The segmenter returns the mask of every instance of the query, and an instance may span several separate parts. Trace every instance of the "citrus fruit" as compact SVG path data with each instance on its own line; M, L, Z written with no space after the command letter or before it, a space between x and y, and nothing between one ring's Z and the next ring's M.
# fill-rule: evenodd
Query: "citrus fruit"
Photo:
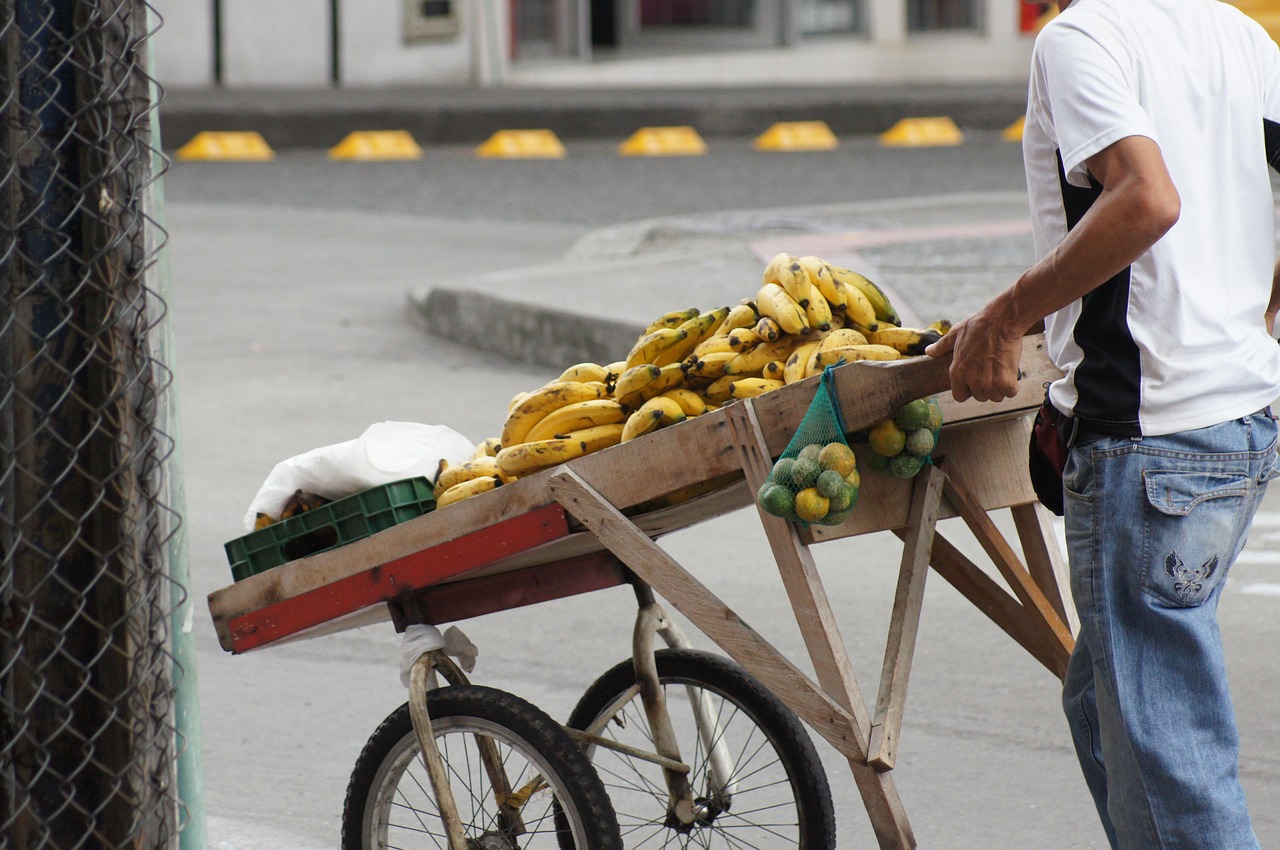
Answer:
M830 511L825 515L821 521L821 525L830 526L839 525L848 520L854 511L852 506L841 511Z
M873 471L884 472L888 470L889 459L888 458L873 451L865 455L864 462L865 466Z
M923 466L925 459L909 454L904 454L889 460L889 470L894 476L905 479L913 478Z
M833 513L846 510L853 507L857 503L858 492L857 488L845 481L841 487L838 493L829 498L829 512Z
M797 460L812 460L817 461L823 447L820 443L812 443L803 447L797 454Z
M794 502L791 490L785 485L766 483L761 489L759 501L761 508L766 512L774 516L789 518L794 510Z
M891 458L901 453L905 447L906 437L906 432L892 420L886 420L873 427L870 431L868 436L872 450L883 457Z
M791 472L791 480L797 490L813 486L822 470L817 461L812 459L801 459L797 458Z
M856 468L845 477L846 482L850 484L856 488L860 487L861 479L860 473Z
M821 519L829 512L829 500L813 487L803 489L795 495L795 513L802 520L809 522L815 522Z
M828 469L820 473L815 484L816 489L823 495L829 498L832 498L842 491L845 485L844 477L840 474L838 470Z
M930 403L924 399L919 399L910 402L901 408L894 417L894 421L905 431L909 432L926 426L928 422L930 413Z
M769 478L770 482L790 484L791 479L792 468L795 463L794 458L787 458L785 457L778 460L775 464Z
M925 457L931 454L936 445L936 441L933 433L928 427L922 427L909 432L906 442L906 451L918 457Z
M822 448L817 459L824 470L834 470L839 472L842 477L849 475L856 467L856 458L851 448L842 442L832 442Z
M941 404L936 397L929 398L929 417L926 426L935 432L943 425L943 416Z

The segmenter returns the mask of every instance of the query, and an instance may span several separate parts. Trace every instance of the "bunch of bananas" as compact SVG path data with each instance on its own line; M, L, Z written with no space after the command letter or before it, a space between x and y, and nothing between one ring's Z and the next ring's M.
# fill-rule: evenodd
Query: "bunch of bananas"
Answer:
M677 310L661 315L647 326L623 359L609 364L581 363L568 367L555 380L511 400L501 435L481 443L473 460L440 471L435 488L437 508L547 468L706 413L734 399L753 397L818 374L827 366L859 360L893 360L920 354L950 328L945 322L924 329L902 328L898 314L882 291L862 275L816 258L780 253L767 265L758 293L733 307Z

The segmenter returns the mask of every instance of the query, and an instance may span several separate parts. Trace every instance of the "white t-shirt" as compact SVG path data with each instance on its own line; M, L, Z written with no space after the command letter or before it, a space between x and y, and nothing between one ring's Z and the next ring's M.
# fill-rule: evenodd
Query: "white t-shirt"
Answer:
M1036 38L1023 144L1037 256L1043 257L1061 240L1102 190L1087 174L1086 160L1121 138L1137 135L1152 138L1159 146L1181 200L1180 219L1143 257L1098 289L1046 319L1048 353L1067 376L1050 389L1055 407L1120 435L1158 435L1204 427L1250 414L1280 397L1280 347L1266 332L1264 311L1269 300L1275 255L1275 210L1267 159L1280 164L1280 115L1280 51L1262 29L1235 8L1218 0L1075 0Z

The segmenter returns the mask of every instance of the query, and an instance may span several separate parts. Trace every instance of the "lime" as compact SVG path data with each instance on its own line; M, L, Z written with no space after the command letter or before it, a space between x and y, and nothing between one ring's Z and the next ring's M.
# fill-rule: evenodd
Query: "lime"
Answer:
M789 518L794 510L794 500L790 488L783 485L766 483L761 489L759 501L761 508L766 512L774 516Z
M909 454L904 454L889 460L889 470L894 476L905 479L913 478L923 466L925 459Z
M823 470L815 459L801 459L797 458L791 472L791 481L797 490L812 487Z
M823 447L820 443L812 443L803 447L797 454L797 460L809 460L818 461L819 456Z
M936 446L934 432L925 426L909 432L906 443L906 451L918 457L928 457Z
M775 464L768 480L775 483L780 483L789 484L791 480L792 469L795 463L795 458L784 457L778 460Z
M823 495L829 498L832 498L842 491L845 485L844 477L840 474L838 470L829 469L821 472L816 481L815 488Z
M930 415L930 406L927 399L919 399L910 402L901 408L894 417L894 421L905 431L910 432L926 426Z
M842 511L851 508L856 504L858 495L858 488L844 481L838 493L830 497L829 512L835 512Z
M841 511L830 510L820 521L823 526L832 526L839 525L848 520L854 511L852 506Z
M891 458L901 453L905 447L906 437L906 432L892 420L886 420L873 427L868 434L871 447L875 453L887 458Z
M813 487L803 489L795 495L795 513L802 520L809 522L815 522L821 519L829 512L829 500Z
M842 477L849 475L856 467L856 458L851 448L842 442L832 442L822 448L817 459L824 470L834 470L839 472Z
M873 471L884 472L888 470L889 459L873 451L865 455L864 462L865 466Z

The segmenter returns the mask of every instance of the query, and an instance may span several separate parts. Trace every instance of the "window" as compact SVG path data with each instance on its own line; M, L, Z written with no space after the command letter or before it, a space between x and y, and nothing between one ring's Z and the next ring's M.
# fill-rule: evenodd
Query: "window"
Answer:
M460 24L456 0L404 0L404 30L406 43L455 36L460 33Z
M975 0L907 0L908 32L923 32L943 30L972 29L978 26Z
M802 35L818 35L839 33L862 32L864 28L861 0L804 0L797 9L799 30Z

